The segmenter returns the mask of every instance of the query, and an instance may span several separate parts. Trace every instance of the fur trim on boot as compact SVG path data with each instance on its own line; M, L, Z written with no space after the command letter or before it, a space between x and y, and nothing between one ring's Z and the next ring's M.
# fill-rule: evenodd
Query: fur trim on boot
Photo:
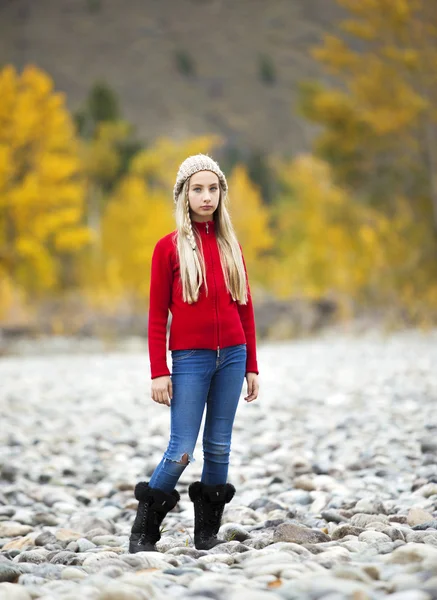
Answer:
M135 497L139 502L136 517L131 532L129 548L129 552L133 553L145 551L157 551L155 544L161 538L160 527L166 514L175 507L180 498L179 494L175 489L169 494L157 488L150 488L147 482L139 482L136 486L134 491Z
M194 505L195 518L194 537L195 546L197 549L208 550L219 544L226 542L216 538L220 527L225 504L230 502L234 496L236 490L234 486L230 483L209 486L198 481L191 484L188 490L189 496Z

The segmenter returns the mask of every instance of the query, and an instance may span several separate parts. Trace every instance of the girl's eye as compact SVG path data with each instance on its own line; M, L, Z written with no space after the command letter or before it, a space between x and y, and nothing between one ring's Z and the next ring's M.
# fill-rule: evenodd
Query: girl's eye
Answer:
M216 185L215 187L214 185L211 189L212 191L216 191L217 189Z

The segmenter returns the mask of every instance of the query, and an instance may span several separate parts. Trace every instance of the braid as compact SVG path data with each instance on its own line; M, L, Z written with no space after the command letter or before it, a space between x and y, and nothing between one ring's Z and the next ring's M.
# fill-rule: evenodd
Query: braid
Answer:
M192 224L189 212L189 201L188 194L186 194L185 209L184 232L185 230L186 235L191 246L193 251L196 251L197 245L193 231Z

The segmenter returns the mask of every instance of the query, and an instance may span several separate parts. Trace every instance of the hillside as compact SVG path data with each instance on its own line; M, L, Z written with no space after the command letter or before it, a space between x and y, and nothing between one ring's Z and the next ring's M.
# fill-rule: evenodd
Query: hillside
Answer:
M311 127L299 119L295 110L297 84L301 79L321 77L309 54L309 47L319 40L323 32L332 30L338 11L333 0L126 0L0 0L0 63L12 62L19 68L30 62L47 70L54 79L57 88L66 92L70 109L78 109L93 82L104 79L119 95L125 116L137 126L140 137L149 140L164 134L178 138L208 132L221 133L232 143L248 148L291 153L308 148L312 133ZM273 74L275 80L270 85L260 79L260 63L263 59L266 64L266 77Z

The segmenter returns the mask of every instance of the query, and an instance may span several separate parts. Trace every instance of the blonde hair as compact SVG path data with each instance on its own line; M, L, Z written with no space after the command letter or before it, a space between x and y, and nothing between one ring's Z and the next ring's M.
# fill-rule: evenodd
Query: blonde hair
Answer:
M197 230L193 228L190 211L188 192L190 180L190 176L184 183L177 199L175 214L177 229L177 235L176 244L179 261L183 300L191 304L198 300L200 289L204 282L207 295L206 272L201 239ZM214 214L215 230L222 268L227 289L233 300L241 304L246 304L248 299L248 290L247 279L241 249L236 236L227 207L229 199L227 194L220 186L220 196L218 206Z

